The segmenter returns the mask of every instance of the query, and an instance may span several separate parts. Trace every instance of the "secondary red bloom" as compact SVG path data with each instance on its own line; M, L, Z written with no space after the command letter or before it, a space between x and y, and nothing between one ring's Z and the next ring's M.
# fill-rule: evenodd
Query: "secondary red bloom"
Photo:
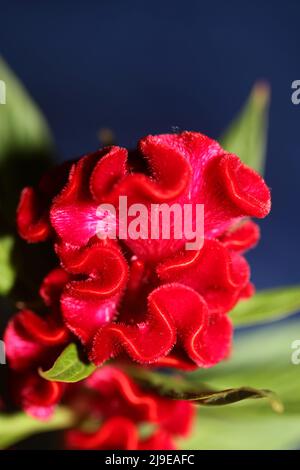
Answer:
M69 276L61 298L61 307L65 324L80 339L87 349L91 360L100 365L108 359L123 354L140 363L184 367L211 367L230 353L232 326L227 314L241 298L251 295L253 288L249 281L250 269L242 253L257 242L259 234L255 225L246 218L252 216L262 218L270 211L270 193L261 176L241 162L237 156L225 152L218 143L199 133L185 132L180 134L149 136L141 140L137 151L129 153L121 147L110 147L84 157L72 165L64 185L60 181L44 193L43 209L36 207L37 197L21 198L18 213L19 233L30 242L40 240L41 227L47 227L43 234L52 234L56 250L62 266ZM204 204L204 246L198 251L184 251L185 239L153 239L99 240L96 235L101 220L111 227L119 227L120 218L118 213L96 211L101 203L112 204L117 208L119 196L127 196L129 205L142 202L148 208L152 203L181 204Z
M11 384L12 396L16 404L22 408L26 413L33 417L41 420L45 420L51 418L56 406L60 401L62 397L65 388L63 383L44 380L43 378L38 375L37 371L26 370L22 373L13 373L11 376Z
M78 384L76 390L73 388L66 400L81 417L83 421L92 420L95 428L95 423L99 423L96 429L90 432L78 430L71 430L66 433L66 447L74 449L114 449L125 450L148 449L172 449L176 448L174 437L187 436L190 431L194 414L193 406L188 402L162 398L152 393L142 391L131 378L117 368L111 367L104 367L96 372L82 384ZM140 426L147 423L154 425L151 434L146 438L142 438L140 434Z
M66 274L61 268L51 272L44 281L41 290L42 297L52 306L52 311L45 316L41 316L29 310L24 310L16 314L8 324L4 336L7 356L11 371L11 385L12 395L16 403L22 407L27 413L41 419L50 417L56 404L60 401L64 387L62 383L50 382L39 376L38 368L46 369L50 368L57 357L70 339L70 334L61 319L57 307L59 292L67 280Z

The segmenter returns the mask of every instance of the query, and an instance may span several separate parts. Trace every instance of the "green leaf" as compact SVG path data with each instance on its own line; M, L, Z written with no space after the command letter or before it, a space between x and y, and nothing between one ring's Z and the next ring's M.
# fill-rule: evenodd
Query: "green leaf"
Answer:
M15 209L19 195L19 191L26 185L35 184L41 173L49 164L49 159L53 152L53 147L52 140L48 126L42 114L23 86L0 56L0 81L5 83L6 104L0 104L0 197L2 217L4 216L11 221L12 215Z
M96 368L94 364L90 363L86 363L80 358L78 348L75 343L70 343L64 350L56 360L52 367L46 371L39 370L40 375L45 379L52 381L71 383L80 381L84 379L93 373Z
M16 275L14 267L11 258L14 245L14 241L13 237L9 236L0 237L0 295L6 295L11 289L14 283Z
M184 376L172 376L164 374L147 371L143 369L131 368L130 371L131 376L143 387L147 390L151 390L163 397L180 400L187 400L199 405L206 406L215 406L226 405L234 403L250 398L256 399L261 398L267 398L275 411L282 412L282 406L271 391L263 389L257 389L249 387L239 387L220 390L216 390L199 380L197 383L189 381L188 375Z
M196 427L189 440L179 442L180 446L189 449L255 449L262 450L299 448L300 444L300 365L293 364L292 359L293 348L292 344L296 339L300 339L300 323L299 319L262 328L253 332L241 333L236 341L232 357L228 362L224 362L209 370L202 370L188 374L189 380L197 383L201 380L209 383L215 387L233 387L245 382L255 388L265 387L274 391L283 402L284 412L280 415L272 412L264 400L243 402L217 409L201 407Z
M0 56L0 80L5 83L6 93L6 103L0 105L0 161L7 156L10 152L12 148L22 151L27 148L41 150L52 150L52 138L47 124L43 116L37 106L27 92L24 87Z
M254 405L246 408L236 405L235 408L230 407L214 409L212 408L207 409L201 408L198 413L196 422L189 440L181 440L177 442L180 449L193 450L282 450L299 448L300 440L299 424L300 420L300 414L293 415L283 414L279 416L274 413L263 413L260 409L256 409Z
M242 301L234 308L230 314L232 320L235 326L246 326L273 321L289 316L299 311L300 311L300 286L291 286L293 287L288 287L264 290L254 295L251 299Z
M268 112L270 93L268 84L263 82L259 82L253 88L249 98L237 117L232 123L220 140L222 146L226 150L239 156L243 162L257 171L263 174L265 159L267 134L268 120Z
M11 414L0 414L0 449L4 449L18 442L35 434L46 432L55 431L71 427L74 423L74 416L71 410L64 407L58 407L55 412L53 417L49 420L45 421L41 421L31 417L22 412Z

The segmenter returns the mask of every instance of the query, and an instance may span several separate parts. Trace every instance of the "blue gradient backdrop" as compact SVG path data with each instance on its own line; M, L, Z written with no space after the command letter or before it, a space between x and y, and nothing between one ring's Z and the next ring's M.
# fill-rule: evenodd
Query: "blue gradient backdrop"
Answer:
M0 52L24 82L47 116L56 138L61 158L65 159L94 149L98 145L97 132L100 127L111 127L115 132L121 145L134 146L137 139L145 134L168 132L176 125L181 129L199 130L216 138L235 114L245 99L253 83L260 78L268 79L272 87L272 101L266 179L273 192L273 213L262 225L262 240L260 246L250 254L254 281L259 288L300 282L300 255L298 244L300 237L299 209L300 131L300 107L291 103L291 81L300 78L300 2L291 0L281 2L254 0L250 2L226 1L113 1L56 1L10 0L0 2Z

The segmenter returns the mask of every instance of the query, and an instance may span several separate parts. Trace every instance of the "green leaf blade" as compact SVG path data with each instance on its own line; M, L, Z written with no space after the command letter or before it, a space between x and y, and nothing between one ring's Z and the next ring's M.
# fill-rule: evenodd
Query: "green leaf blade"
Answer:
M257 293L250 299L242 301L231 311L230 316L235 326L250 326L261 323L265 323L282 319L300 311L300 286L290 286L292 287L287 287L264 290Z
M14 284L16 276L16 272L12 260L12 254L14 246L14 240L12 236L4 236L0 238L0 295L7 295L12 288Z
M189 374L174 377L169 375L147 371L135 368L131 368L130 373L133 378L143 387L147 390L151 390L161 396L169 399L184 400L190 401L197 405L206 406L221 406L228 405L248 399L257 399L264 398L268 399L272 408L277 412L283 412L282 404L270 390L260 389L245 386L218 390L202 382L199 376L199 381L189 381Z
M263 175L265 160L268 123L268 112L270 97L270 92L268 84L264 82L258 82L253 88L247 101L243 108L224 134L220 140L221 144L226 151L233 153L240 157L243 162Z
M56 360L52 367L46 371L39 370L39 374L45 379L51 381L61 382L68 383L73 383L78 382L86 378L94 372L96 368L95 364L83 362L79 355L78 346L74 343L70 343L64 350Z
M54 151L54 145L48 125L43 115L23 85L0 56L0 79L5 85L5 93L6 97L5 104L0 104L0 194L1 216L11 228L14 217L20 190L27 185L35 184L45 170L49 167Z
M5 158L7 154L10 154L12 149L22 151L29 147L32 151L37 150L45 152L46 149L49 153L53 148L53 143L50 130L46 121L39 109L27 92L20 81L0 56L0 79L5 83L6 95L6 103L0 106L0 161Z

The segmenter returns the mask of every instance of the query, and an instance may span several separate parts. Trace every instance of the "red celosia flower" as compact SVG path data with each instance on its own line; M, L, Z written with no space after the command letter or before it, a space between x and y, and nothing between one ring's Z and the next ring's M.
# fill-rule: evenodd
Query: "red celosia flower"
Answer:
M41 288L41 296L52 308L51 313L45 316L41 316L29 310L24 310L16 314L9 323L6 329L4 337L6 352L11 371L11 386L13 398L28 413L41 419L48 418L52 414L54 407L59 401L62 395L64 387L62 383L50 382L38 376L38 368L48 369L70 339L70 334L60 318L57 304L60 290L67 280L67 275L62 269L56 269L49 274L44 281Z
M250 271L242 252L255 244L259 236L258 229L247 217L252 216L260 218L266 216L270 209L270 193L262 178L234 155L226 153L218 143L199 133L185 132L178 135L149 136L141 140L138 151L128 153L120 147L110 147L84 157L72 165L63 189L61 181L43 192L44 198L42 206L31 188L29 198L25 189L18 209L18 223L20 234L31 243L52 234L61 265L70 276L61 296L61 307L65 324L87 347L90 359L98 365L122 353L139 363L183 367L210 367L226 357L230 350L232 327L227 314L239 300L252 294L253 288L249 281ZM96 234L101 218L108 226L119 227L120 214L107 211L99 214L96 209L103 203L117 205L119 196L127 196L129 205L142 202L148 208L152 203L181 204L204 204L204 246L198 251L184 251L185 239L153 239L99 240Z
M74 449L118 449L122 450L151 449L172 449L176 448L174 437L187 436L190 430L194 413L193 406L188 402L162 398L152 393L142 391L126 374L114 367L103 367L91 376L82 384L78 384L75 391L73 386L68 399L68 393L66 400L88 425L88 420L92 421L93 426L99 423L95 430L89 432L81 430L71 430L66 433L66 447ZM139 427L146 423L153 425L152 433L146 438L141 438Z

